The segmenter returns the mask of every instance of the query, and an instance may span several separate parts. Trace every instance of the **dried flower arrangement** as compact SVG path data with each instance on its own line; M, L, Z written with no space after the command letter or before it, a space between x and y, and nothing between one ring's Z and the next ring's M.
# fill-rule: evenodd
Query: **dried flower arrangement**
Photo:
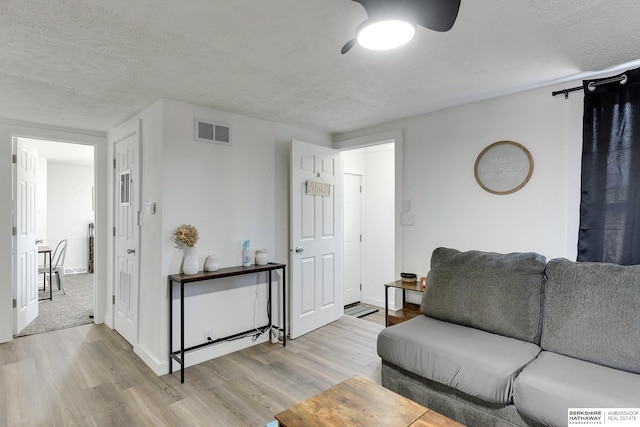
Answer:
M193 226L188 224L183 224L176 229L171 236L171 239L175 244L177 248L189 247L193 247L197 242L199 238L199 234L197 229Z

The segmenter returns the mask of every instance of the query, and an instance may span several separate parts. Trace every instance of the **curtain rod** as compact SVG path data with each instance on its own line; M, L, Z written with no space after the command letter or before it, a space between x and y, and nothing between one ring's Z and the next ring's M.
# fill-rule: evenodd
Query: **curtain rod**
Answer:
M622 85L627 82L627 78L626 73L622 75L598 81L593 81L589 82L587 86L589 91L593 92L597 86L610 83L618 82ZM576 87L570 88L552 92L552 96L556 96L564 93L565 99L568 99L568 94L575 91L582 90L584 86L580 86Z

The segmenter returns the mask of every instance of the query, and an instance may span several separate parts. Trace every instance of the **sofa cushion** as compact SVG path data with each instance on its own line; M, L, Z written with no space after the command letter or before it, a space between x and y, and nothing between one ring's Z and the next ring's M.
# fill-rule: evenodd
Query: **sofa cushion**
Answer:
M475 251L463 252L447 248L436 248L431 256L431 267L421 305L421 312L430 317L480 329L490 332L539 344L541 327L542 301L545 278L544 273L546 261L543 256L535 253L517 253L503 254Z
M378 335L377 350L382 359L405 370L456 389L488 402L504 404L511 402L513 381L522 368L537 356L540 349L537 345L420 315L403 323L386 328Z
M567 425L568 408L640 408L640 375L614 369L550 352L544 350L533 362L522 371L516 379L513 398L515 406L522 415L546 425Z
M640 318L638 312L640 305L640 266L625 266L603 263L578 263L563 259L552 259L547 266L548 280L545 293L544 323L541 344L543 349L611 367L633 372L640 373Z

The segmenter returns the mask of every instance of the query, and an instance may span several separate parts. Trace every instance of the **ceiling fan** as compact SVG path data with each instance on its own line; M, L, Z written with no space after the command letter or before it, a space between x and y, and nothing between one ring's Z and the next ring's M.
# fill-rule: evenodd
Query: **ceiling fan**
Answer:
M436 31L445 32L451 29L457 17L461 0L352 0L361 4L367 13L368 19L361 23L356 29L356 37L350 40L343 46L341 53L345 54L357 43L366 48L378 50L385 50L400 46L411 40L415 34L417 25Z

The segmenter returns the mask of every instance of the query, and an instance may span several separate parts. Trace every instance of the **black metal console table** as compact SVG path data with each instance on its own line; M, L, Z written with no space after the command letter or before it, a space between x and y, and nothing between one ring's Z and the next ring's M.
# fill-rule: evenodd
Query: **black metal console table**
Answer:
M272 327L283 332L283 347L286 347L286 264L270 263L265 265L257 265L222 268L214 272L200 272L194 275L175 274L168 276L169 300L169 373L173 373L173 359L180 364L181 383L184 383L185 353L197 349L225 341L241 337L257 331L254 329L185 348L184 343L184 288L185 284L223 278L264 272L268 272L268 293L267 304L268 324L256 329L264 329L269 328L269 339L272 339ZM282 306L283 324L281 329L273 325L271 311L272 271L282 270ZM180 285L180 350L173 351L173 287L176 283Z

